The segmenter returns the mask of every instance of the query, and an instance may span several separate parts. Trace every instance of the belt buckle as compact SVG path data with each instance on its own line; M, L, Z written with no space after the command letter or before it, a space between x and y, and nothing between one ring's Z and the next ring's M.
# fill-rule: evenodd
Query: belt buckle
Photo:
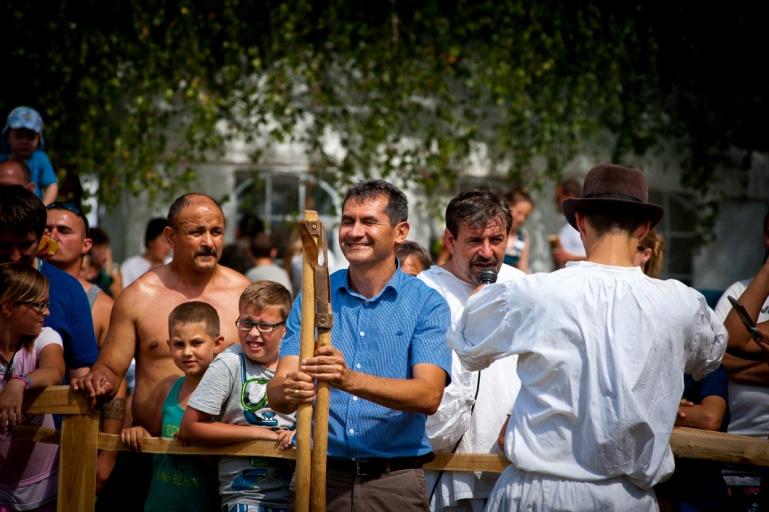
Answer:
M361 461L355 460L355 472L356 476L361 477L372 477L391 472L391 467L389 462L385 463L384 466L375 468L375 464L368 461Z
M371 476L370 475L370 471L366 471L364 464L361 464L361 461L356 460L354 463L355 463L355 472L356 476L361 477Z

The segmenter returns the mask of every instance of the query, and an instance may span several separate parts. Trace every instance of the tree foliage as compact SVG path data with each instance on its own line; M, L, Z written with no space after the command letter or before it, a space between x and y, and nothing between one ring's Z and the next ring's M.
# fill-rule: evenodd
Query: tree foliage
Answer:
M745 168L751 151L768 149L756 130L767 117L767 72L749 62L748 53L761 35L758 12L736 12L737 7L672 6L642 2L540 2L520 0L397 1L219 0L100 2L17 3L6 0L3 39L6 75L0 96L0 112L28 103L43 112L51 155L59 166L76 174L97 173L102 201L114 205L123 190L175 191L195 176L195 165L217 157L228 139L241 138L266 146L277 141L292 140L306 144L316 171L332 181L346 181L356 174L387 176L394 173L429 189L450 186L481 147L493 171L533 182L557 175L575 154L609 147L615 160L638 159L662 145L675 145L685 171L684 185L708 193L720 168L732 165L735 146ZM343 149L342 157L327 148L335 136ZM533 157L543 157L545 170L531 166Z

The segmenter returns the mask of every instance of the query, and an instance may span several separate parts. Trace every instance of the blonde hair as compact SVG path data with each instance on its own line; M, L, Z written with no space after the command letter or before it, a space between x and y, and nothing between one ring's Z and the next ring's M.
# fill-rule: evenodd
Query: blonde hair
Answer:
M48 296L49 285L44 275L28 264L19 262L0 264L0 306L22 302L34 302ZM25 348L29 348L34 342L35 336L23 336L22 343Z
M663 261L664 239L655 229L651 229L647 235L639 243L639 250L651 249L651 256L648 261L644 264L642 269L644 273L651 277L659 278L661 274L663 266Z
M258 310L263 310L269 307L278 307L283 320L285 320L291 307L292 298L290 292L282 285L276 282L265 280L260 280L252 283L243 291L239 299L239 307L251 306Z

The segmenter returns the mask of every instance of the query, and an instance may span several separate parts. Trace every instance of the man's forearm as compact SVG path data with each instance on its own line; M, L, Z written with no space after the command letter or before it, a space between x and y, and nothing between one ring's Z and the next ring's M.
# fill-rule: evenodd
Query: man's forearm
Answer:
M762 362L750 361L725 354L723 362L731 381L740 384L769 387L769 364Z
M439 406L443 390L443 386L438 386L424 379L398 379L381 377L352 371L348 383L341 389L359 397L395 410L421 413L429 415L433 414Z
M761 308L769 295L769 262L766 262L761 268L742 295L738 298L745 308L751 318L757 319ZM733 308L724 321L729 337L728 349L737 355L742 354L752 358L751 354L760 354L761 350L752 340L750 335Z

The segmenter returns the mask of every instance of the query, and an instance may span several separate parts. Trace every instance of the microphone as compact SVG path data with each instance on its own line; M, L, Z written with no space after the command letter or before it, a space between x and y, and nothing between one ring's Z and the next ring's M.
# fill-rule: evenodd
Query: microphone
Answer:
M484 285L491 284L495 283L497 279L497 271L491 268L483 269L479 274L479 279L480 283Z

